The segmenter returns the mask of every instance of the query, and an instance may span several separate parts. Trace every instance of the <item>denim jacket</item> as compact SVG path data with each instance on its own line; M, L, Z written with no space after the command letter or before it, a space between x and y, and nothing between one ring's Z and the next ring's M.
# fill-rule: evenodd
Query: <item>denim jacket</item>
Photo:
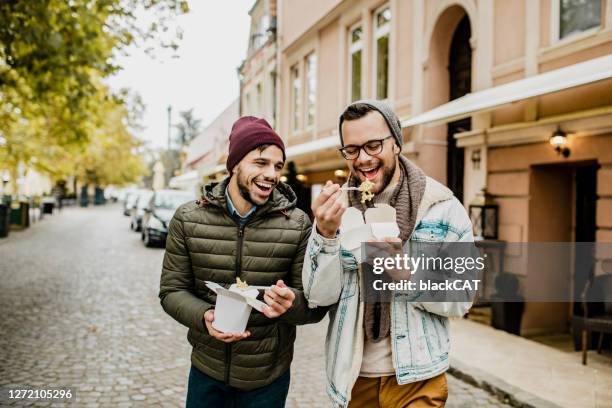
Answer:
M340 246L339 237L331 239L321 237L313 227L305 256L302 276L305 295L311 308L329 306L329 322L326 341L326 357L327 391L335 407L346 407L350 401L351 391L359 375L362 361L364 342L363 322L364 308L359 292L360 268L353 254ZM449 350L450 346L448 317L463 316L471 306L471 302L455 302L421 303L410 301L407 293L395 292L391 305L391 331L392 358L398 384L406 384L431 378L447 370L449 366ZM414 241L451 242L473 242L472 225L464 208L448 188L428 177L423 198L418 210L416 225L410 239Z

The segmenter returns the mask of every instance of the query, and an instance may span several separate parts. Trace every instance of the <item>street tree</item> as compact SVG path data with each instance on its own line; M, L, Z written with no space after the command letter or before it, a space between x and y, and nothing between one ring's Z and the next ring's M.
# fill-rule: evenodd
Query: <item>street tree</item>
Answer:
M0 164L16 175L18 165L34 166L52 174L63 172L65 164L55 161L58 155L74 155L85 150L92 136L97 136L96 127L101 124L100 101L113 97L105 87L100 85L100 81L120 69L113 58L120 53L125 54L130 46L144 47L150 53L154 53L156 43L160 49L175 50L182 33L170 30L174 16L188 11L187 0L43 0L39 1L7 0L0 3ZM142 23L142 16L154 16L150 22Z
M177 129L176 140L175 144L181 148L186 146L200 133L201 123L201 119L197 119L194 115L193 108L186 111L182 111L179 113L180 121L175 127Z
M103 186L112 185L123 185L137 182L147 171L143 158L136 151L142 146L142 142L135 138L128 130L129 113L123 105L111 100L107 102L102 111L101 120L93 131L91 140L86 146L83 152L76 157L74 163L74 174L85 184L91 184Z

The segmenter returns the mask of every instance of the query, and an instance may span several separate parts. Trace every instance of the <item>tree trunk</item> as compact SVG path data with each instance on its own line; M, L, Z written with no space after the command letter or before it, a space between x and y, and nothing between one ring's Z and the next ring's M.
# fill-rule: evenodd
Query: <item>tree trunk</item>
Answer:
M10 167L9 171L11 179L10 187L11 186L10 192L11 196L16 196L18 193L18 179L19 175L18 170L18 164L12 164Z

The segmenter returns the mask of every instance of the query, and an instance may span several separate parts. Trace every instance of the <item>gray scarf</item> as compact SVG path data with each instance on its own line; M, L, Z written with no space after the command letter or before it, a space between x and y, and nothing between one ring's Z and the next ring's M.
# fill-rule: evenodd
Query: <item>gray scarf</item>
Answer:
M399 181L391 196L389 204L396 209L396 214L402 245L408 241L415 227L418 209L425 191L426 179L425 173L418 167L399 154L399 166L401 171ZM379 342L389 335L390 329L390 304L386 302L365 302L364 329L366 339L375 342ZM361 191L349 190L348 194L349 206L354 207L363 212L370 206L374 205L367 201L367 205L361 203ZM358 187L360 182L352 173L347 184L352 187Z

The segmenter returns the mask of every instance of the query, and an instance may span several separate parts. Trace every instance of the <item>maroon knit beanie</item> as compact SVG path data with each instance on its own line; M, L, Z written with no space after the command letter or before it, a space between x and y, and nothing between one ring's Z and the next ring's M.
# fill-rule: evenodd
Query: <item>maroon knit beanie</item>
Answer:
M229 151L226 166L230 175L232 170L242 159L246 155L251 151L259 146L266 144L270 144L275 145L281 149L283 153L283 160L285 160L285 147L281 138L272 128L265 119L248 116L239 118L233 125L229 138Z

